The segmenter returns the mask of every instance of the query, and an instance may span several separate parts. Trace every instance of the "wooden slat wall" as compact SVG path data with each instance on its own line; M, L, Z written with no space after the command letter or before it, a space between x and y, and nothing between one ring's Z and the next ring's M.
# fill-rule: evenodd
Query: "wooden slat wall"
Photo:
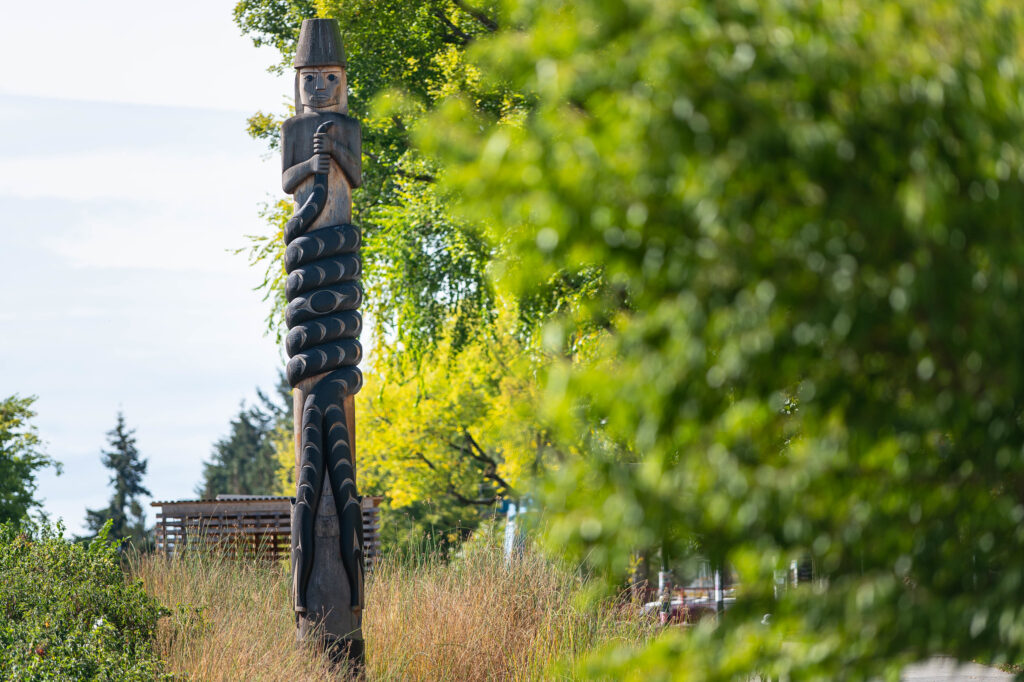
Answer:
M259 556L273 560L289 556L290 552L291 501L287 498L279 499L198 501L152 503L161 510L157 515L156 536L156 549L171 557L191 542L201 541L206 546L212 545L234 556ZM367 572L372 571L380 556L380 497L367 497L361 499L364 537L364 558Z

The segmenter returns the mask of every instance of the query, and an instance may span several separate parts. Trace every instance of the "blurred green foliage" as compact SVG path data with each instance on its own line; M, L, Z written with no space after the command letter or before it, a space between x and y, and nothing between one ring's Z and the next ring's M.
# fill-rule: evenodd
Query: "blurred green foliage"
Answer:
M31 420L36 416L32 406L36 398L32 396L24 398L14 395L0 400L0 523L21 524L27 520L31 509L40 507L40 501L35 498L37 473L41 470L53 466L59 475L62 470L61 465L43 452L43 444Z
M644 649L613 651L593 661L592 673L622 679L734 680L759 671L778 679L893 679L902 662L938 653L1002 663L1024 659L1024 204L1024 95L1021 67L1024 9L1000 0L871 1L793 0L519 0L507 3L496 23L512 28L473 43L466 58L485 88L518 90L525 104L521 117L483 111L471 97L457 92L416 128L417 138L442 172L443 190L466 223L482 225L501 247L495 269L499 289L534 297L554 278L601 272L584 304L547 323L542 336L555 359L543 373L543 414L559 440L583 450L549 476L543 500L557 515L551 538L616 576L626 571L633 551L663 545L681 557L695 541L714 562L728 561L741 577L741 597L718 626L670 633ZM773 573L805 553L813 557L821 582L773 598Z
M23 532L8 524L0 526L0 643L0 678L7 680L143 680L170 679L153 649L153 639L158 620L168 612L144 592L141 581L129 582L122 569L117 544L109 542L110 521L88 546L64 538L62 527L41 526Z

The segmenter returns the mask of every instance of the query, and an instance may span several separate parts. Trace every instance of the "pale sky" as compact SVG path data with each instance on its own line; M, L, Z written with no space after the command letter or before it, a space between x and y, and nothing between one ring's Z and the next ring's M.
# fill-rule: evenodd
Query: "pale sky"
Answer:
M37 426L48 453L65 464L64 476L42 475L39 490L46 512L63 519L71 532L82 532L85 509L104 507L109 497L108 472L100 463L100 452L121 408L150 467L145 481L156 500L190 498L214 442L225 435L241 400L255 401L255 388L272 389L282 360L274 341L263 334L266 306L254 290L259 275L229 250L246 245L245 235L268 230L257 215L261 203L280 196L280 162L245 134L245 119L258 109L279 114L291 90L291 78L273 76L265 70L277 57L273 49L257 49L232 23L233 0L185 0L173 3L56 1L38 10L25 3L5 3L0 18L0 397L36 395Z

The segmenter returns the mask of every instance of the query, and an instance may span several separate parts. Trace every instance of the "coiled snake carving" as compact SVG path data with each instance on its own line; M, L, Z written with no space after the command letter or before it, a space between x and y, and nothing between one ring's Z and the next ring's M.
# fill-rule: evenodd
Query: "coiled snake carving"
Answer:
M363 378L357 366L362 354L358 338L362 322L358 308L362 300L359 228L348 223L306 231L324 208L328 191L328 173L315 173L313 191L287 223L284 230L287 305L285 315L288 332L285 345L289 358L285 375L293 389L306 379L321 377L308 391L302 409L298 484L292 520L293 591L296 613L307 612L306 592L313 566L316 514L319 506L325 470L329 478L340 526L341 561L349 579L352 610L361 609L363 593L363 545L362 514L355 484L353 457L343 400L360 390ZM326 121L315 132L324 134L334 122Z

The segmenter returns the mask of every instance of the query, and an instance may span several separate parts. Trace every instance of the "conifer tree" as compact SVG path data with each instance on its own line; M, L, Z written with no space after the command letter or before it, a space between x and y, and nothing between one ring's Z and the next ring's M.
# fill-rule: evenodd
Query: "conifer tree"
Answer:
M114 488L108 507L97 510L87 510L87 526L94 535L109 519L112 523L109 537L114 540L127 539L139 548L145 544L148 536L145 526L145 518L140 496L150 496L149 490L141 484L149 462L140 457L137 447L133 429L128 429L122 412L118 412L116 427L107 433L109 449L101 452L101 460L104 466L111 470L110 484Z
M281 376L276 391L276 400L257 390L261 404L248 406L243 402L238 413L231 422L229 434L214 444L210 460L204 463L203 477L195 492L204 499L212 498L219 494L272 495L277 490L280 465L275 450L274 435L284 424L290 433L290 389Z

